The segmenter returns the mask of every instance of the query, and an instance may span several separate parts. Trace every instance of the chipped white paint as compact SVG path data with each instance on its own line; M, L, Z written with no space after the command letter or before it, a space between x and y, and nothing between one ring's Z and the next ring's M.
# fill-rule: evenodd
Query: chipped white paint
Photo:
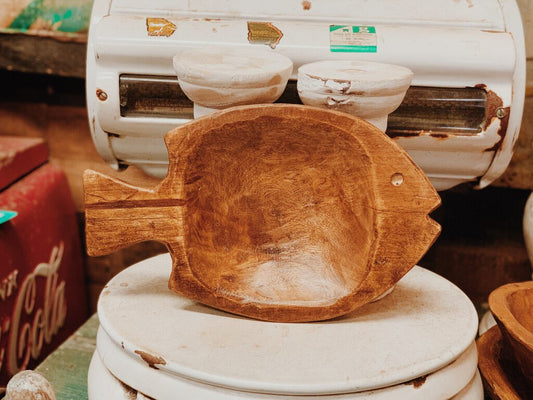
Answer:
M420 390L440 387L444 390L442 399L449 399L469 382L476 369L475 352L468 370L456 374L457 382L448 375L445 385L429 385L433 378L428 377L424 385L415 390L409 385L398 384L435 371L444 372L449 365L458 363L471 347L477 331L477 314L472 304L460 290L444 279L417 266L403 278L391 294L345 317L319 323L294 324L272 323L242 318L203 306L170 292L166 286L172 263L168 255L161 255L141 262L125 270L110 281L100 298L98 307L101 326L97 339L97 349L104 365L121 381L158 400L166 399L181 390L196 399L251 399L256 398L283 399L298 395L310 395L317 399L326 394L337 394L338 399L358 399L359 393L372 390L372 396L380 389L408 390L423 397L397 397L398 398L428 399L427 393ZM164 361L151 368L139 355L139 351ZM264 393L267 397L247 392Z
M299 68L297 86L300 98L304 104L324 108L332 109L345 112L364 119L373 124L382 131L386 130L388 114L392 112L400 105L411 82L413 73L410 69L401 66L388 64L357 61L333 61L329 60L306 64Z
M283 92L293 69L292 61L288 58L265 47L251 47L239 48L223 46L210 46L202 48L182 51L173 58L173 65L176 72L181 89L194 103L195 108L194 112L195 118L215 110L240 105L252 104L271 103L278 99Z

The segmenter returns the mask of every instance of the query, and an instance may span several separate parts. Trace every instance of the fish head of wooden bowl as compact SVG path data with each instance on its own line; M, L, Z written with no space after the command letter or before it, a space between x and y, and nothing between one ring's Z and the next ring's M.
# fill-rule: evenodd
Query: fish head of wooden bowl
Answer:
M494 290L489 297L489 305L499 327L504 339L504 343L509 346L524 375L529 381L533 383L533 281L506 284Z
M125 186L120 194L112 194L109 188L102 192L101 175L89 171L85 177L88 250L95 254L103 254L135 241L154 239L166 243L173 258L173 267L168 286L174 291L208 305L237 314L270 321L293 322L324 320L343 315L373 300L389 289L416 264L438 236L441 227L427 215L440 204L440 198L423 173L401 148L375 127L361 119L343 113L306 106L280 104L236 107L212 114L170 131L165 137L170 159L168 175L159 186L151 190ZM116 202L112 209L102 204L110 199ZM113 218L101 214L111 210ZM115 231L109 235L105 232L109 228ZM127 205L140 208L126 210Z

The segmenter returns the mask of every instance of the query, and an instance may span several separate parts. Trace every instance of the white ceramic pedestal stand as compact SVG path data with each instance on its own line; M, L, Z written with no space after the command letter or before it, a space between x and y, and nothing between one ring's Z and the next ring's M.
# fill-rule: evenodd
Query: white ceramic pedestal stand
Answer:
M463 399L481 400L483 396L480 380L477 376L477 356L474 340L477 329L477 316L473 305L461 291L443 278L417 266L404 277L390 295L342 318L324 322L300 324L271 323L240 317L209 308L177 295L166 287L171 268L169 255L161 255L141 262L125 270L112 279L101 294L98 310L101 325L97 338L97 348L89 374L89 400L114 400L131 399L137 391L157 400L184 399L207 400L246 399L293 399L297 398L338 400L357 399L379 400L392 399L421 399L428 400Z
M228 47L210 47L198 49L185 50L174 57L173 63L181 89L194 103L194 117L196 118L214 111L234 106L252 104L271 103L278 99L283 92L293 68L292 60L263 46L259 47L246 46L242 48Z
M373 124L382 131L386 131L388 114L395 110L401 103L410 84L413 73L407 68L395 65L357 61L335 61L331 60L312 63L301 66L298 71L298 80L297 85L299 96L304 104L341 111L364 119Z

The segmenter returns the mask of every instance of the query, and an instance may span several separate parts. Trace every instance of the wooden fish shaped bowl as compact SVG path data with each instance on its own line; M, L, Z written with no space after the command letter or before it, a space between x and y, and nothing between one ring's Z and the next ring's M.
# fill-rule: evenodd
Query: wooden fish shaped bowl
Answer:
M505 342L510 348L525 378L529 380L533 389L533 281L526 281L528 282L513 283L502 286L492 292L489 297L489 306L497 322Z
M305 106L281 104L237 107L211 114L170 131L165 138L170 161L167 177L154 189L137 188L92 171L86 171L84 178L88 254L96 256L112 252L132 243L151 239L165 242L174 262L169 286L173 291L219 309L258 319L282 322L317 321L343 315L375 299L389 289L416 264L440 232L440 226L427 215L440 204L440 199L424 174L401 148L371 124L343 113Z

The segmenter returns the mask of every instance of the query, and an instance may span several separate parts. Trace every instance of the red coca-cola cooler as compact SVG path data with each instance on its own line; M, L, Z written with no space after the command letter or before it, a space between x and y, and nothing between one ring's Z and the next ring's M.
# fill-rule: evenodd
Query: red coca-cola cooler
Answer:
M86 291L82 263L82 256L76 212L65 175L59 166L48 162L48 152L46 144L40 139L0 136L0 387L4 387L11 376L20 370L33 368L81 325L87 317Z

